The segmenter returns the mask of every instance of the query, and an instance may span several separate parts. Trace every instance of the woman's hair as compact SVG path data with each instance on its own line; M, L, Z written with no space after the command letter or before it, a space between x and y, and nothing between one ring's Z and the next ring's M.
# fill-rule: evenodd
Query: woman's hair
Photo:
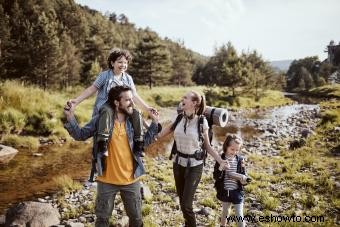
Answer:
M205 97L201 95L195 91L191 91L192 95L192 101L196 101L197 103L197 107L196 105L195 111L197 115L202 115L204 112L206 108L206 102Z
M107 60L108 67L111 69L113 69L113 65L112 67L111 62L114 62L121 57L124 56L128 62L129 64L132 59L132 57L128 50L124 50L117 48L113 48L115 49L112 49L109 56Z
M223 152L226 152L227 148L231 145L232 142L236 142L234 143L242 145L243 143L242 138L238 136L235 134L231 134L227 136L224 142L223 147Z

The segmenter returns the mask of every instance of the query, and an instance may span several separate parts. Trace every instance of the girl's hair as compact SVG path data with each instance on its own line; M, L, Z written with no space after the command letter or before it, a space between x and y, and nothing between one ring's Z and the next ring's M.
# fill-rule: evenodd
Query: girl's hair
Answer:
M197 103L196 110L195 108L195 113L198 115L202 115L204 112L206 108L206 102L205 97L201 95L195 91L191 91L192 95L192 101L196 101Z
M231 145L232 142L236 142L234 143L242 145L243 143L242 138L238 136L235 134L230 134L232 135L228 135L225 140L223 146L223 152L226 152L227 148Z
M107 60L108 67L111 69L113 69L113 65L112 67L111 62L114 62L121 57L124 56L128 62L129 64L132 59L132 57L128 50L124 50L117 48L113 48L115 49L112 49L109 56Z

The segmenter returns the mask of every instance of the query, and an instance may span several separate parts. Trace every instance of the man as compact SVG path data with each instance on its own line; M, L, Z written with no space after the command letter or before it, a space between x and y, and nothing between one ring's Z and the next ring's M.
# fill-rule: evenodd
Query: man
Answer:
M131 88L124 86L118 86L111 89L108 96L108 101L101 109L99 115L95 116L91 121L81 129L74 118L73 107L66 104L64 112L68 121L65 125L65 127L73 138L77 140L85 140L94 135L94 151L98 154L104 154L98 164L102 164L102 175L100 169L98 170L99 175L96 179L98 183L97 190L96 207L95 212L97 217L96 222L96 226L109 226L109 219L112 213L116 192L120 192L126 212L129 218L129 226L134 226L138 227L143 225L141 211L141 198L139 177L145 173L144 167L141 158L138 154L133 152L133 145L134 132L129 117L132 113L133 109L132 93ZM154 112L150 115L153 121L145 134L144 139L145 146L150 144L154 139L158 131L158 123L159 115Z

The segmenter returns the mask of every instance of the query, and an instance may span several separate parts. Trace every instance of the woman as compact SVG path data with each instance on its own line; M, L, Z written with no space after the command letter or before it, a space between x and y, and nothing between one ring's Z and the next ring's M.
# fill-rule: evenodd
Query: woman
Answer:
M176 190L180 201L180 205L185 221L185 226L196 227L196 221L192 206L194 195L201 177L203 168L203 160L204 154L201 148L200 138L198 127L198 123L200 116L204 113L206 105L204 97L194 91L190 91L184 95L181 101L181 107L183 116L179 122L174 121L171 125L163 129L158 135L159 138L167 135L173 133L174 138L177 150L173 160L173 172L176 186ZM210 145L208 133L209 126L207 121L204 117L203 122L203 135L204 146L208 153L213 156L216 161L220 164L224 170L227 166L227 162L221 159L217 152L214 151Z

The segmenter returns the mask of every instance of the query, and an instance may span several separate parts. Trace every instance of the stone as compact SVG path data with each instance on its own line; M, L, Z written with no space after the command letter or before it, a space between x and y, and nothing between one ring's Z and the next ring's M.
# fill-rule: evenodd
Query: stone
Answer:
M6 216L4 215L0 215L0 226L4 225L5 224Z
M147 185L141 183L141 189L142 199L150 201L150 199L151 201L153 196L151 192L151 191Z
M51 204L29 201L31 202L25 202L17 204L8 209L6 213L6 226L16 226L14 225L23 226L29 226L34 227L47 226L58 225L60 222L60 215L57 209L52 207Z
M18 152L19 151L15 149L11 147L10 147L0 144L0 164L5 164L9 163L10 160L13 159Z
M124 216L119 220L117 221L117 225L122 226L124 227L129 225L129 220L128 216Z
M84 227L84 224L83 223L75 222L70 222L65 226L68 227Z

